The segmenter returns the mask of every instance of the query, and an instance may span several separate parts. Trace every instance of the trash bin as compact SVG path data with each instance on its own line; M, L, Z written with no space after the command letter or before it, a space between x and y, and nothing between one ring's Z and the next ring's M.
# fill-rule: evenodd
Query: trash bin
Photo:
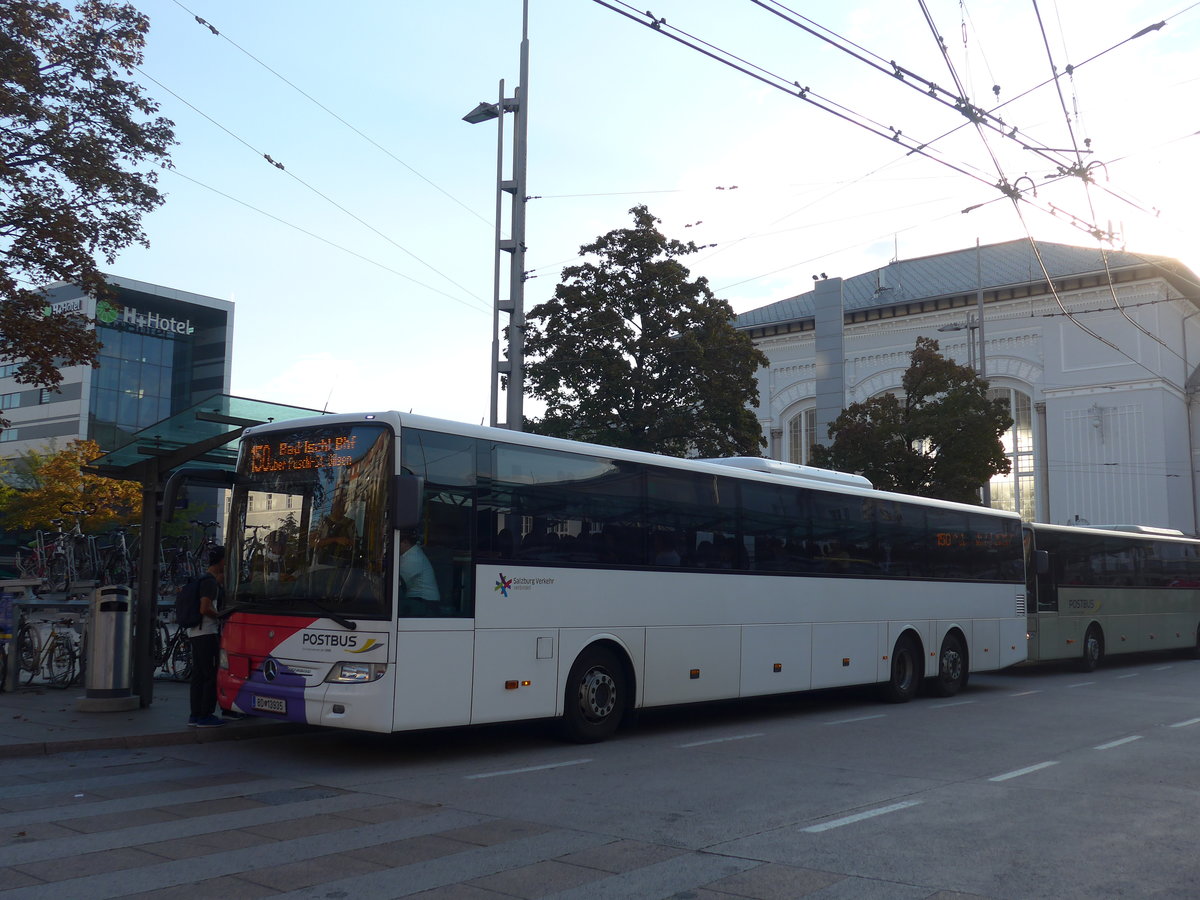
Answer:
M93 594L87 640L87 652L85 685L87 698L115 698L131 696L132 658L132 592L126 585L98 587Z

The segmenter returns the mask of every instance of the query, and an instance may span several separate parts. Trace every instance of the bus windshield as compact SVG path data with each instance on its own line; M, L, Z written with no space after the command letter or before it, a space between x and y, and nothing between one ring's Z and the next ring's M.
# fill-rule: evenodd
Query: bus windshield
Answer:
M244 481L235 488L230 511L229 606L300 615L330 615L341 618L390 618L391 602L385 574L389 569L389 487L393 465L393 434L385 426L341 424L244 438L239 459L239 473Z

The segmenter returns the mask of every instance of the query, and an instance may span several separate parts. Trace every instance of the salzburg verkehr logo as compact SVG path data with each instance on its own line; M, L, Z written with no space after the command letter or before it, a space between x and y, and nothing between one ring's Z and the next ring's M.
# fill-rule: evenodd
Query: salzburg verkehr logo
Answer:
M509 596L508 592L514 583L512 578L506 579L503 573L499 573L499 577L494 586L494 590L500 592L505 599Z

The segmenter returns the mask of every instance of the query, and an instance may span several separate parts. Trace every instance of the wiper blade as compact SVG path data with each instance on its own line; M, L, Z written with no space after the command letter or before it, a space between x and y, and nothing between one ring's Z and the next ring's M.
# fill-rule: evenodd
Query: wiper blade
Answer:
M308 597L294 598L301 602L306 602L319 611L325 616L348 630L352 631L357 629L357 624L352 620L334 611L324 604L314 598Z

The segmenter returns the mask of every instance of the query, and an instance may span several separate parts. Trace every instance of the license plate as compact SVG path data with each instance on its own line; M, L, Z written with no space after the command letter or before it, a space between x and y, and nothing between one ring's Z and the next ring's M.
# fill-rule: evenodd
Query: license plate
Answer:
M262 711L280 714L286 714L287 711L286 700L279 698L259 696L255 695L252 702L252 708L257 711Z

